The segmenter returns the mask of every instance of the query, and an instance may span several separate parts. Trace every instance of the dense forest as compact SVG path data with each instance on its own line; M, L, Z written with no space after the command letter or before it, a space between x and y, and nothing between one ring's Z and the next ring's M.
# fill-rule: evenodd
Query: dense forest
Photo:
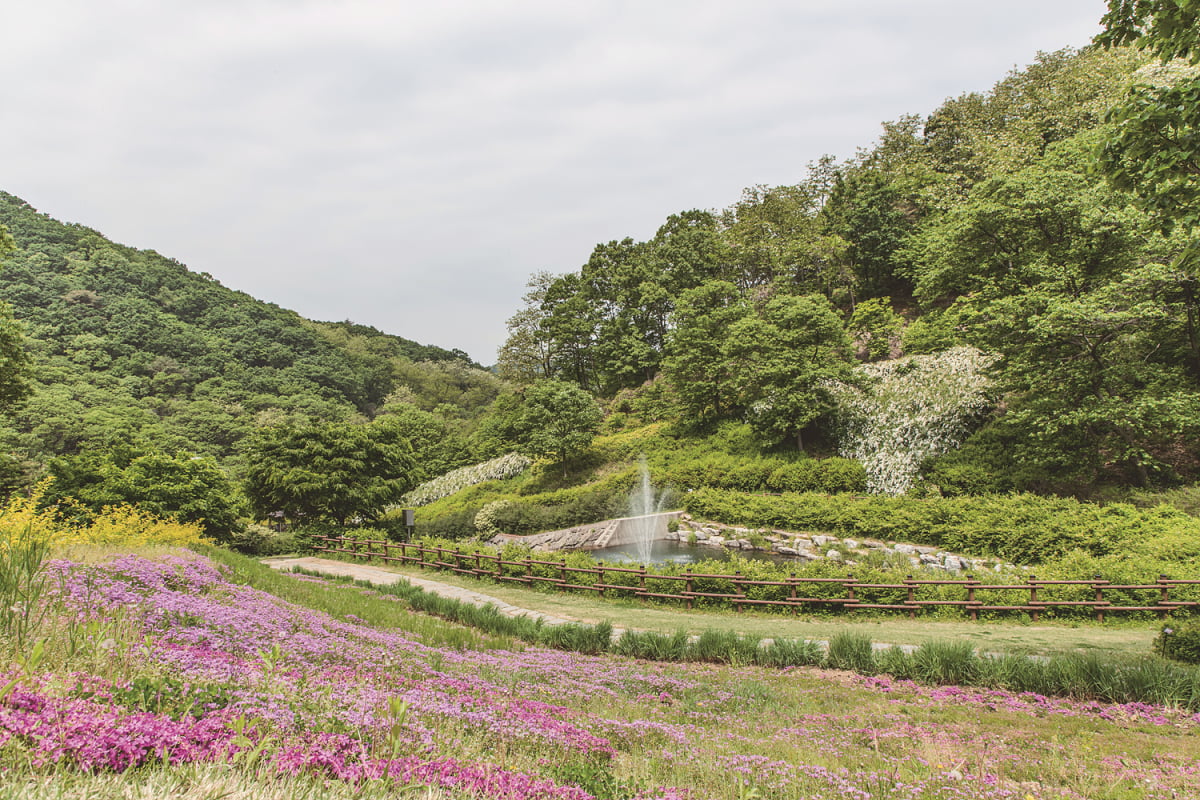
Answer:
M595 433L629 437L651 426L648 447L733 454L786 466L806 461L859 462L870 492L962 495L1024 491L1091 498L1191 483L1200 478L1200 298L1188 158L1163 166L1138 149L1154 131L1184 135L1155 115L1152 101L1198 83L1196 66L1118 45L1044 54L988 91L951 98L932 113L884 123L881 139L849 160L819 159L796 184L751 187L725 210L686 210L668 217L651 239L602 242L576 272L534 274L493 370L471 363L464 353L421 344L350 322L316 322L227 288L167 257L115 244L89 228L59 222L0 192L0 297L12 310L0 323L3 483L11 491L53 475L46 497L90 508L129 501L233 532L243 520L283 509L292 520L348 522L374 519L418 483L516 450L554 467L536 488L549 491L605 477L604 454L589 450ZM1109 45L1137 40L1142 30L1112 24Z
M921 463L928 478L944 488L975 492L1019 489L1086 494L1105 484L1147 486L1195 479L1200 468L1200 350L1197 272L1184 256L1194 244L1187 230L1100 172L1098 155L1118 124L1110 115L1135 80L1169 84L1195 72L1193 67L1159 66L1137 50L1096 48L1047 54L986 92L952 98L926 118L911 116L885 124L881 140L844 164L823 158L795 185L752 188L724 211L689 211L670 216L651 240L601 243L578 272L532 277L525 307L509 321L510 336L500 355L499 374L523 384L550 377L573 381L604 398L642 392L646 381L663 380L680 417L699 425L737 419L751 424L764 446L837 447L847 422L840 386L878 379L879 371L857 365L952 351L980 353L987 403L973 403L962 446ZM947 385L948 367L921 375L925 385ZM928 358L903 361L907 370L929 367Z

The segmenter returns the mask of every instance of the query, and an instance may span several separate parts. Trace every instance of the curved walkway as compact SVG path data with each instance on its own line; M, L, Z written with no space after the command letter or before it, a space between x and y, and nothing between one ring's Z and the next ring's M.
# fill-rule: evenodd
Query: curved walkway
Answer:
M528 617L541 620L547 625L557 625L578 621L515 606L490 595L440 582L398 574L376 567L314 557L275 557L262 560L264 564L278 570L289 571L294 567L338 577L347 577L380 585L387 585L406 582L430 593L478 606L492 605L503 614L513 617ZM614 635L618 635L618 629L614 628Z

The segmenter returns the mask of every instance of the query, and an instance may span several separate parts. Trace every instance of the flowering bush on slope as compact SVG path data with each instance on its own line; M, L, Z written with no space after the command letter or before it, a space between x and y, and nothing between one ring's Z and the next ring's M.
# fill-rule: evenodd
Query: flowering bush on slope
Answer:
M404 497L403 503L420 507L435 500L452 495L470 486L493 480L501 480L514 477L527 470L532 462L529 458L518 453L510 453L482 463L457 469L426 482L415 488Z
M78 545L99 545L135 548L153 545L184 547L207 542L200 525L164 519L129 505L109 506L86 522L72 522L59 518L54 508L40 508L46 486L42 484L28 497L14 495L0 510L0 548L18 542L39 541L54 549Z
M0 679L0 751L21 752L34 769L61 764L91 771L198 762L233 763L283 775L303 774L350 782L383 779L442 788L455 797L587 800L592 797L689 798L765 796L785 798L1022 798L1031 779L1054 787L1055 798L1198 796L1196 716L1149 706L1105 706L995 691L981 692L819 672L769 673L761 670L669 665L541 650L460 650L432 647L400 634L305 609L228 580L222 569L197 556L152 560L129 556L98 567L52 562L53 578L71 625L91 632L98 657L83 671L13 672ZM1075 745L1073 724L1099 748L1112 736L1113 759L1098 761ZM1054 742L1037 731L1043 717L1056 719ZM1109 785L1127 793L1106 795L1096 789ZM987 726L984 714L1009 726Z
M986 391L990 383L983 371L997 359L965 345L939 353L861 365L857 369L867 388L843 384L832 385L838 402L840 456L861 461L867 471L867 488L870 493L896 495L907 492L927 459L958 447L967 431L970 419L988 406Z

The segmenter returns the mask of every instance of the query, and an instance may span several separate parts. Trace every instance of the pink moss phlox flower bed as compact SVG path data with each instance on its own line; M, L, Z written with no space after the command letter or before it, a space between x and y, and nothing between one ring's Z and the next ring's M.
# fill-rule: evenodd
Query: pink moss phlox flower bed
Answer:
M443 788L456 794L512 800L586 800L594 795L572 784L564 765L602 772L624 757L647 758L685 774L697 762L716 767L732 783L774 796L804 798L1025 798L1028 788L1009 777L1061 749L1041 736L1048 720L1073 718L1097 725L1195 730L1200 716L1142 704L1108 705L991 690L931 686L813 669L771 678L794 682L801 707L780 710L738 687L764 679L761 670L668 665L531 648L520 652L435 648L398 633L311 610L228 580L224 569L199 556L151 559L129 556L98 566L53 562L56 590L70 617L103 640L92 644L127 666L125 677L44 673L22 678L0 704L0 746L23 746L34 766L59 764L87 771L124 771L146 764L247 762L287 775L307 774L348 782L382 779ZM1094 765L1106 776L1138 785L1141 797L1182 797L1178 787L1200 788L1196 761L1166 753L1152 764L1110 760ZM1030 718L1026 737L910 720L902 707L962 707L981 715L998 712ZM854 708L809 712L806 697L818 709L831 688L865 693L890 711L864 722ZM986 753L973 771L912 751L916 741L930 752ZM701 800L708 795L667 785L639 791L640 800ZM134 635L107 636L121 624ZM1054 798L1085 797L1073 791L1058 791Z

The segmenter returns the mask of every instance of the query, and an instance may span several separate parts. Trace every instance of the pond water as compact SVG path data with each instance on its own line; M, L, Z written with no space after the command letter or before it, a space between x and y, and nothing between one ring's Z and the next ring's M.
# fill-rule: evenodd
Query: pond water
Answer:
M667 563L690 564L706 560L729 561L735 552L741 557L750 560L760 560L778 563L794 563L798 560L789 556L757 551L733 551L720 547L697 545L690 545L684 542L661 540L650 543L649 563ZM590 551L589 555L599 560L610 562L641 563L641 558L638 554L638 545L616 546Z

